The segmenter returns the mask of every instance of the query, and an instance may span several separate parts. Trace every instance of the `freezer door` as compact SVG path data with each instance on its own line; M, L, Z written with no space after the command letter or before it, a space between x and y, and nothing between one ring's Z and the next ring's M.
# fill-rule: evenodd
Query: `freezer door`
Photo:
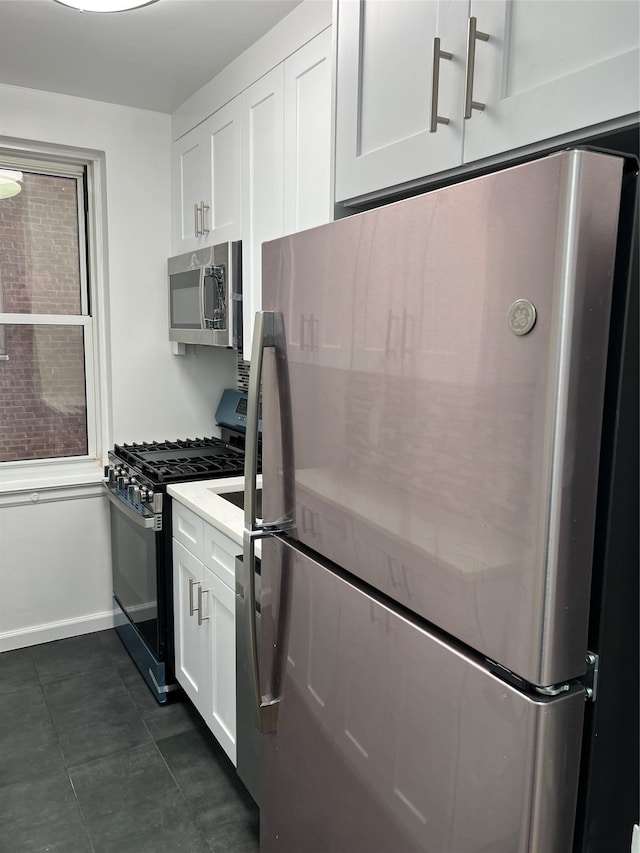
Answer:
M297 540L533 684L552 685L584 673L600 434L613 265L623 160L587 151L565 152L371 211L269 243L263 246L263 305L283 315L287 352L266 356L263 381L263 457L265 518L295 517ZM286 359L290 396L293 472L283 462L280 414L274 367ZM291 506L282 500L286 484Z
M263 658L280 657L283 671L277 732L262 736L260 851L290 853L382 853L414 851L446 853L570 853L572 841L585 695L581 688L553 700L532 699L507 685L460 652L310 558L272 539L263 548L263 611L267 624L261 651ZM277 633L287 637L274 653L273 640ZM273 668L267 667L262 676L268 681ZM278 630L284 620L288 630Z

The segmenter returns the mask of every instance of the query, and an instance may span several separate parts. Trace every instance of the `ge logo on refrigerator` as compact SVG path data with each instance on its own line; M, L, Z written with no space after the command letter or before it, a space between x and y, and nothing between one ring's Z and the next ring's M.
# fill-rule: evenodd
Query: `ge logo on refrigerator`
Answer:
M520 336L528 334L533 328L536 322L537 315L535 307L531 302L525 299L518 299L508 308L507 320L510 331L514 334Z

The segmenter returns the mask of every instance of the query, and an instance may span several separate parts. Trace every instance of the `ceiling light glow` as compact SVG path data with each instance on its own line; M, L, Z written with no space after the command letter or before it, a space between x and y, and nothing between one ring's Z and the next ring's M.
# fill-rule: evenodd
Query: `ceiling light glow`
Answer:
M20 193L22 189L23 172L5 169L0 169L0 199L10 198Z
M112 12L125 11L142 7L158 2L158 0L117 0L76 0L76 3L71 0L56 0L59 4L74 8L80 11L95 12Z

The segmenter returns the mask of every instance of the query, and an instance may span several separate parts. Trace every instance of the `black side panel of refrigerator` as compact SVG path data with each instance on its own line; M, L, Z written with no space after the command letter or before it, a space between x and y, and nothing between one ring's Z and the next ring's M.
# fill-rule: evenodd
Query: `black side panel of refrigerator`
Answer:
M573 853L616 853L630 850L633 825L639 822L639 649L638 608L639 604L638 497L638 438L639 432L638 403L638 285L639 281L638 246L638 176L636 164L632 173L626 175L622 193L620 229L612 308L611 333L602 446L594 563L592 608L590 617L589 648L600 655L600 667L596 701L586 709L583 751L584 757Z

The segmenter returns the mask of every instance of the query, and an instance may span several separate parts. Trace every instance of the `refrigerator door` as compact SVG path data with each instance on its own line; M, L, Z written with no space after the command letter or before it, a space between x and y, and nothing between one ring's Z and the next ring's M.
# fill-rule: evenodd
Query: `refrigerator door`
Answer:
M595 503L612 274L623 161L617 157L572 150L432 192L263 245L263 306L283 315L290 396L293 475L283 466L274 353L265 356L263 384L263 457L265 518L294 517L296 539L534 685L553 685L584 673ZM283 470L294 485L290 506L283 499Z
M273 663L275 635L288 636L275 652L283 671L276 733L262 735L260 850L264 853L339 853L407 851L478 853L570 852L572 842L585 692L577 687L552 700L525 696L447 643L292 547L273 538L263 543L263 606L262 659ZM263 668L263 689L267 686L274 666Z

